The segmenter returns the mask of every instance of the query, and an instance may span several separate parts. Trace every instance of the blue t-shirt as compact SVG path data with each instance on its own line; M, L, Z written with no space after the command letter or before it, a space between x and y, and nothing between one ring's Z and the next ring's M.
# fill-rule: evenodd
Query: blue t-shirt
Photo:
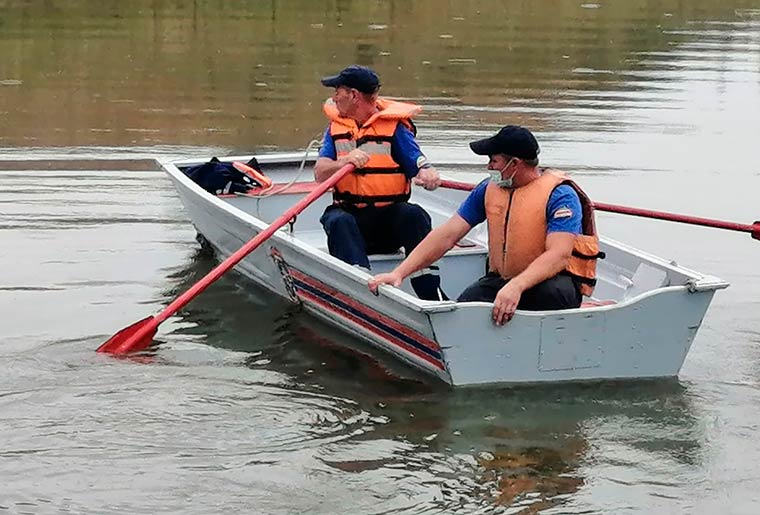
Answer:
M566 232L580 235L582 227L582 211L579 196L571 185L562 184L555 188L549 197L546 214L547 222L547 233L558 232ZM472 228L486 220L485 193L490 179L480 182L459 207L457 212Z
M410 179L416 176L420 167L427 163L427 159L419 148L414 136L409 128L401 123L399 123L392 137L391 146L391 156L397 164L398 163L405 174ZM318 156L335 160L337 157L334 141L330 133L329 124L324 135L322 147L320 149Z

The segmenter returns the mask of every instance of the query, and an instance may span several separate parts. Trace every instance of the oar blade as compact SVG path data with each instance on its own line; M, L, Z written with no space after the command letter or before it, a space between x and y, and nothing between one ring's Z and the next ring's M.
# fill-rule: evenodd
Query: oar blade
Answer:
M218 265L171 303L161 312L154 317L148 317L133 324L121 330L98 348L97 352L119 355L143 350L150 345L159 325L178 311L258 247L278 230L299 214L343 178L355 170L355 166L350 163L343 166L304 198L297 202L244 245Z
M115 334L98 348L96 352L118 355L144 350L152 343L153 337L156 333L159 324L155 317L149 316L121 330Z

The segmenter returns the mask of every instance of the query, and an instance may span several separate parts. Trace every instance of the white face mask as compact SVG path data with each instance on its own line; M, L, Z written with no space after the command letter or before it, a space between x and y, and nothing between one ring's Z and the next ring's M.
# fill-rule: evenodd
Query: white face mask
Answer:
M513 188L513 179L517 172L517 170L514 171L511 176L506 179L502 178L502 174L510 165L515 158L511 158L505 165L502 169L498 170L490 170L490 181L502 188L509 189Z

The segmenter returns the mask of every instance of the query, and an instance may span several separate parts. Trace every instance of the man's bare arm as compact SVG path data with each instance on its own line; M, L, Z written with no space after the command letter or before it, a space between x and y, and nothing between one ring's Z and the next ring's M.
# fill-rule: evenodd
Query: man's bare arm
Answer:
M348 154L334 160L329 158L323 157L318 158L314 167L314 177L317 182L323 182L345 165L349 163L354 164L357 168L361 168L368 162L369 158L368 154L359 149L355 149Z
M526 290L549 278L553 277L565 269L571 256L576 236L575 234L566 232L554 232L548 234L546 238L546 250L537 258L521 273L512 279L510 282L516 281L522 291Z

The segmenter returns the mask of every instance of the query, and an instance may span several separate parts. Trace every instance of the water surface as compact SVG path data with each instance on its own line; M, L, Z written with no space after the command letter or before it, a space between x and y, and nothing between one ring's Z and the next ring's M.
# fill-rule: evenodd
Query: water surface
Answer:
M237 275L226 276L163 326L155 353L138 360L118 360L92 352L113 331L159 310L214 266L213 258L199 251L191 225L168 181L151 159L302 149L325 127L319 104L330 94L317 80L353 62L373 66L381 75L384 94L422 104L418 139L441 170L474 180L485 165L466 145L507 123L527 124L540 138L542 163L570 170L595 200L750 223L758 218L760 105L760 7L749 1L580 2L298 1L169 2L164 0L36 2L0 1L0 363L0 511L12 513L716 513L757 513L760 484L758 432L760 313L759 243L747 235L602 213L597 217L603 234L733 283L717 294L678 380L514 389L485 388L450 391L424 382L403 367L357 355L355 342L255 288Z

